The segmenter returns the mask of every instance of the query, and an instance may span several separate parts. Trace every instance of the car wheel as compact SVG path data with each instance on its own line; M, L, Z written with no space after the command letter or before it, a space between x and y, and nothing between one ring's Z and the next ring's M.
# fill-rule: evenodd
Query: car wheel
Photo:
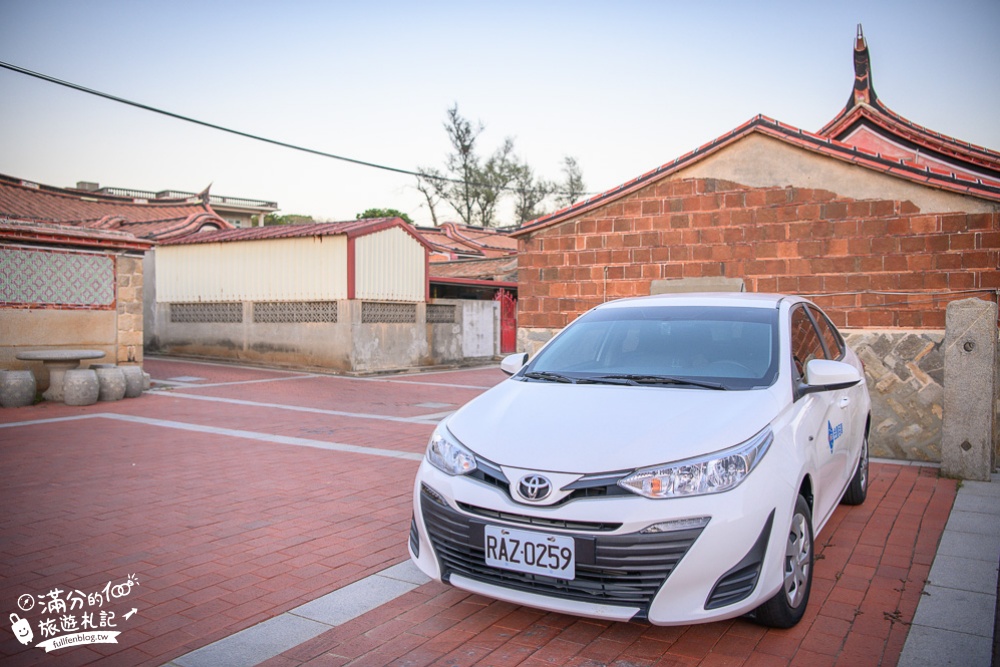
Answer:
M782 570L782 587L774 596L758 608L754 614L754 619L762 625L775 628L790 628L797 624L803 616L808 602L811 587L813 564L813 533L811 512L805 498L800 495L797 499L785 546L785 552L781 558Z
M866 433L862 445L861 453L855 473L842 499L843 504L850 505L861 505L866 499L869 481L869 455L868 438Z

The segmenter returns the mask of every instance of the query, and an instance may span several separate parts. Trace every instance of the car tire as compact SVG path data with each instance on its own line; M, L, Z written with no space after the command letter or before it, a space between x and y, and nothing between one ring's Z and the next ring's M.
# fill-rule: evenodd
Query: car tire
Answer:
M782 586L774 596L755 610L753 619L759 624L774 628L790 628L796 625L803 617L810 595L813 569L814 545L811 511L805 498L801 495L797 498L785 545L785 553L781 555L782 579Z
M868 437L866 433L862 445L861 453L855 473L842 499L842 503L846 505L861 505L866 499L869 482L869 454Z

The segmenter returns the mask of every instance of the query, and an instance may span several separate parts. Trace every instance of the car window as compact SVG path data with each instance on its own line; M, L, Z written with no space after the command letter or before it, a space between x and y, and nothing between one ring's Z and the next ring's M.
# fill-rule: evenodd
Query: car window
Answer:
M798 306L791 312L791 347L795 371L800 377L804 376L806 364L813 359L819 358L824 359L825 355L821 340L811 319L803 306Z
M844 354L844 347L843 342L836 330L822 311L810 305L809 310L813 317L818 327L819 331L827 350L829 358L834 359L841 359Z
M660 375L725 382L727 388L746 388L771 385L777 374L777 319L775 310L758 308L655 306L599 309L582 316L541 351L531 363L529 371L569 374L579 377L614 374Z

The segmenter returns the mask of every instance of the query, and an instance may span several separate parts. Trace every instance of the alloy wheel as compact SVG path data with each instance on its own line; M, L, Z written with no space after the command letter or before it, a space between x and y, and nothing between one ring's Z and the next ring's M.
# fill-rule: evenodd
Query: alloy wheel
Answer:
M786 547L784 577L784 590L788 605L792 608L797 608L802 602L807 592L812 547L807 520L802 514L796 513L793 518L789 534L789 539Z

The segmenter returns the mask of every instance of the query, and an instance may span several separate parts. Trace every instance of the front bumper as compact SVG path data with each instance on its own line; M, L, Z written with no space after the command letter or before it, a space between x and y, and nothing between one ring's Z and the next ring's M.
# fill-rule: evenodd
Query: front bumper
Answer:
M647 619L657 625L675 625L718 620L739 616L757 607L779 590L784 531L771 528L789 525L792 503L780 499L795 497L763 484L768 475L753 475L737 488L724 494L667 500L650 500L633 495L572 501L555 507L527 506L513 501L505 490L464 477L450 477L424 462L418 473L414 491L414 515L410 544L411 557L428 576L476 593L537 608L609 620ZM483 530L487 523L573 536L577 548L576 578L571 581L499 569L484 564ZM708 526L648 534L639 531L659 522L710 517Z

